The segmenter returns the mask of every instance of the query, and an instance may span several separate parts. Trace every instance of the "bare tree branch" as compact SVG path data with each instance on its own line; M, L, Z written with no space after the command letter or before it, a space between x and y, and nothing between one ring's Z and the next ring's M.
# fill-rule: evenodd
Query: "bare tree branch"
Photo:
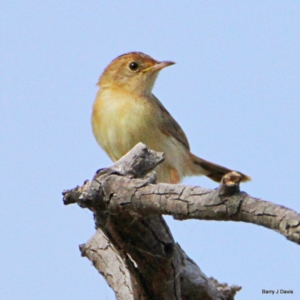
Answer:
M89 259L106 280L109 285L115 292L117 299L123 300L127 300L134 299L133 297L131 285L130 275L126 267L114 246L99 228L96 232L86 244L80 245L81 254Z
M190 259L186 255L179 245L175 243L168 227L161 215L165 214L172 215L177 219L227 220L248 222L264 226L277 231L296 243L300 243L300 215L282 206L250 197L245 193L239 191L239 173L231 172L224 177L219 188L215 190L180 185L164 184L155 184L156 177L155 172L151 172L157 165L163 161L163 154L148 150L145 145L139 144L111 167L99 170L91 182L86 181L83 186L63 192L65 204L77 203L82 207L90 208L94 213L97 229L97 233L88 243L81 247L82 254L88 257L114 290L118 299L233 299L235 294L241 288L236 286L230 287L226 284L219 284L215 279L208 279L196 264ZM101 253L104 243L113 252L105 258Z

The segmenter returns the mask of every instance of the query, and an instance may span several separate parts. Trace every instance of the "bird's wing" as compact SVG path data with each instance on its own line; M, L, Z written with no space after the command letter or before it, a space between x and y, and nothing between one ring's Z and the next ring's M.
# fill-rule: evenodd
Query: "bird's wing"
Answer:
M160 129L163 133L163 134L174 137L177 140L188 150L190 150L189 142L188 141L186 136L184 132L180 126L177 122L171 115L159 100L153 95L153 98L160 110L160 114L159 118L160 122L159 125Z

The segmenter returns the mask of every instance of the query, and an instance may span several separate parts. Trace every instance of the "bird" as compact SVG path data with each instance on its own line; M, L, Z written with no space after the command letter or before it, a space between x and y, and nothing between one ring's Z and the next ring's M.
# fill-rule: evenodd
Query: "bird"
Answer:
M221 182L223 176L233 170L203 159L191 153L188 140L182 128L152 92L157 76L162 69L175 64L173 61L157 61L150 56L141 52L129 52L116 57L104 70L98 81L99 90L93 105L91 120L93 133L97 142L114 162L118 160L140 142L144 143L148 148L165 154L165 161L156 168L157 176L157 182L177 184L186 176L204 175L216 182ZM250 181L250 177L238 171L241 182Z

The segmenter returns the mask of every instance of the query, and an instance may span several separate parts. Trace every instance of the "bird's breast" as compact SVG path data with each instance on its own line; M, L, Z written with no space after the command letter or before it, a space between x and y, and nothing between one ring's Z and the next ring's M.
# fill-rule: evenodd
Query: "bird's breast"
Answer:
M107 153L113 161L118 160L139 142L152 145L155 140L155 125L153 129L153 115L151 105L147 99L147 98L140 96L133 97L129 94L116 91L101 91L100 89L94 104L92 116L92 125L94 134L96 139L100 145Z

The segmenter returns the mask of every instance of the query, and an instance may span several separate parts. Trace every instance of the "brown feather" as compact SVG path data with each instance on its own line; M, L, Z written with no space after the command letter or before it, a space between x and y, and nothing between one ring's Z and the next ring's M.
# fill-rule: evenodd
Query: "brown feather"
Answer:
M199 174L203 174L203 170L207 171L206 172L206 176L213 180L217 182L219 182L222 180L223 176L232 171L234 170L232 170L214 163L212 163L196 156L191 153L190 156L194 165L195 176L199 171L198 175ZM244 182L249 181L252 179L250 177L240 172L236 172L241 175L241 181Z
M177 140L188 150L190 150L189 142L188 141L186 136L184 132L180 126L177 122L171 115L159 100L152 93L153 99L152 97L153 100L159 108L160 110L160 122L159 126L161 130L164 134L168 133L167 134L172 136Z

